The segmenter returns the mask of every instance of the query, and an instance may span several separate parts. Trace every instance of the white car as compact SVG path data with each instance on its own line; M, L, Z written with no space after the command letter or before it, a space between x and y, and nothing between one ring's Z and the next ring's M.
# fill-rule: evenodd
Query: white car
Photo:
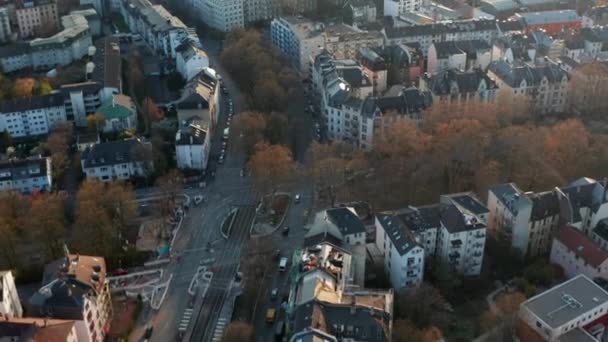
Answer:
M194 197L194 203L195 205L199 205L203 201L203 197L202 195L198 195Z

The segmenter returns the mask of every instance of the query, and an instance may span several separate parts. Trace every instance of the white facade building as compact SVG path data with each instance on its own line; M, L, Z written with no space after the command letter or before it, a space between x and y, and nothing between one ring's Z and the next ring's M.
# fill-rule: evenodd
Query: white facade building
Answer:
M414 287L422 283L424 274L425 251L421 245L411 238L402 222L398 220L394 220L392 215L378 214L375 221L376 231L376 245L384 256L384 267L394 288Z
M17 291L15 284L14 278L11 271L0 271L0 314L10 317L22 317L23 311Z
M44 158L34 158L19 160L9 160L0 162L0 191L16 191L25 194L29 194L35 191L51 191L53 183L52 180L52 166L50 157Z
M488 222L488 229L498 236L505 239L511 246L514 252L521 258L534 257L546 254L550 251L552 239L558 231L560 211L558 196L552 191L538 193L524 192L512 183L495 185L489 189L488 195L487 206L490 211L490 216Z
M245 27L245 0L193 0L194 7L204 23L214 29L224 32L228 32L235 28ZM260 8L252 4L251 9L258 9ZM267 1L265 0L250 0L251 2L256 1L256 2Z
M47 38L37 38L28 42L11 45L0 48L0 65L4 72L12 72L26 68L49 70L59 65L67 65L84 57L88 52L90 47L93 45L90 30L86 19L83 15L72 14L62 17L63 30L52 36Z
M211 134L208 134L208 127L202 127L195 122L191 122L189 126L181 129L176 134L175 142L176 148L176 155L177 167L180 169L187 169L206 170L209 158L211 142Z
M271 39L272 45L282 52L290 62L299 72L305 78L310 75L310 63L312 59L322 51L325 45L323 33L323 25L298 17L281 17L274 19L271 23Z
M60 94L48 94L50 95L35 96L28 98L23 98L0 101L0 131L6 131L13 138L31 137L35 136L48 134L53 125L67 120L63 96Z
M600 277L608 280L608 251L603 249L587 236L575 228L568 226L564 226L553 240L550 257L551 263L558 265L563 269L565 277L570 278L583 274L592 279Z
M0 43L4 43L8 42L11 38L12 34L12 30L10 20L10 12L8 8L9 7L0 7Z
M147 0L122 0L121 7L121 13L131 32L139 34L147 45L153 50L161 55L172 59L176 57L176 48L186 39L191 35L190 31L180 19L172 15L161 5L155 5Z
M119 180L128 180L134 177L147 177L153 170L153 165L150 157L151 149L150 144L142 142L136 139L116 141L96 144L87 148L81 155L81 164L83 172L90 179L96 179L103 182Z
M419 10L422 5L422 0L384 0L384 16L397 17L408 12L414 12Z
M189 81L204 69L209 67L209 59L206 53L201 49L191 42L188 41L179 46L177 50L176 63L177 71L181 74L185 81Z
M605 318L608 311L608 293L586 276L579 275L531 298L521 304L518 316L524 325L523 329L517 329L519 340L546 341L586 341L593 342L602 340L601 336L606 329Z

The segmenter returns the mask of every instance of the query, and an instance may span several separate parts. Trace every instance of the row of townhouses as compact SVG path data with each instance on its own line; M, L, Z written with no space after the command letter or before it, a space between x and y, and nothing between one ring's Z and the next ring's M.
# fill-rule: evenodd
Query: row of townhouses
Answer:
M106 266L104 258L100 257L71 254L66 250L66 256L49 264L45 268L41 287L28 299L21 301L17 292L11 271L0 272L0 281L2 297L0 303L0 314L3 318L0 322L0 335L11 341L56 341L79 342L102 342L106 339L113 316L112 302L108 282Z

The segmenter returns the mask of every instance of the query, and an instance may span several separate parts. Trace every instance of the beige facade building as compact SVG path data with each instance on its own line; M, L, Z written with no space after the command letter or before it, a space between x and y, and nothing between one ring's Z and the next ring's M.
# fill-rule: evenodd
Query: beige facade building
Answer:
M40 0L36 1L32 0L25 0L18 4L16 11L17 23L19 34L22 38L31 37L41 33L52 34L59 28L59 20L57 6L56 2L49 0Z

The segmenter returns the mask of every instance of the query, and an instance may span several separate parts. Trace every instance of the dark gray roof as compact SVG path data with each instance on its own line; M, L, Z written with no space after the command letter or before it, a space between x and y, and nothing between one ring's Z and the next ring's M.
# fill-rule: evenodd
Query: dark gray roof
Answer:
M131 139L129 140L123 140L107 142L93 145L92 147L87 147L82 153L81 160L84 160L84 167L86 168L127 163L134 161L136 156L133 153L138 145L146 146L136 139Z
M455 203L467 209L472 213L477 215L489 213L489 211L486 206L482 204L479 200L470 195L464 194L463 195L451 196L450 197Z
M598 183L594 183L572 186L564 187L560 189L568 198L571 207L573 211L572 213L573 215L573 222L580 222L582 219L580 215L580 208L593 208L593 191Z
M388 328L390 321L390 315L387 313L361 306L353 306L349 304L333 304L316 300L298 306L295 310L293 331L296 332L312 328L317 329L341 339L351 339L359 341L374 342L384 342L388 340Z
M469 221L467 221L461 211L454 205L445 205L441 207L441 221L443 225L450 233L456 233L464 231L481 229L486 227L483 223L479 222L474 218Z
M395 216L402 221L405 226L412 232L422 232L428 229L439 228L440 224L439 217L439 205L435 205L433 206L429 206L417 208L408 208L397 211Z
M451 94L454 88L459 93L466 93L477 92L482 82L486 83L486 89L497 89L498 87L495 81L490 78L486 73L478 69L467 71L449 69L441 71L435 75L430 75L426 74L424 77L432 93L439 96Z
M29 299L27 314L36 317L49 317L65 319L82 320L83 316L84 297L90 294L94 295L95 293L91 286L71 277L57 278L46 284Z
M446 58L452 55L460 54L464 54L465 52L457 46L457 44L453 41L449 41L445 42L437 42L433 43L437 56L437 58L442 59Z
M327 209L326 213L330 221L335 225L336 225L342 234L347 235L359 233L365 233L365 227L361 220L352 212L348 208L342 207L341 208Z
M18 98L7 100L0 101L0 112L3 113L20 112L30 110L54 107L64 107L64 98L62 94L47 94L49 95L34 96L30 97Z
M60 86L60 91L65 94L69 94L70 92L81 91L85 94L98 94L103 87L103 85L98 82L94 81L87 81L87 82L67 84Z
M539 85L544 76L546 77L549 83L555 83L560 82L564 76L568 77L568 73L556 64L547 64L539 66L535 66L523 65L515 67L503 61L494 61L489 65L489 69L506 83L513 87L519 87L522 81L525 80L527 85L530 86Z
M391 213L381 213L376 215L377 219L380 223L391 241L400 255L403 255L419 245L411 235L406 226L398 217Z
M608 241L608 217L604 219L600 220L597 225L593 230L593 232L603 239L603 240Z
M528 194L528 196L532 201L533 205L532 207L531 220L535 221L554 216L560 213L559 201L557 196L555 192L552 191L542 192L543 193Z
M404 87L397 96L374 97L372 96L366 98L363 103L362 110L362 114L372 119L378 109L383 113L390 111L394 111L400 114L409 114L418 113L430 106L432 101L429 93L421 91L417 88L413 87L407 88Z
M187 128L181 129L177 132L175 144L178 145L203 145L205 141L206 135L207 134L205 130L194 126L188 126Z
M106 87L118 88L120 92L121 78L121 60L119 39L116 37L105 37L96 41L95 45L96 49L94 60L95 68L93 72L93 79L101 83Z
M8 45L0 46L0 58L4 58L14 56L25 54L29 53L29 47L30 46L25 43L20 43L16 44L12 44Z
M512 207L511 206L511 202L508 200L513 197L517 194L521 194L521 192L514 183L504 183L506 184L501 184L490 187L490 190L497 198L502 204L508 208Z
M0 171L3 175L0 175L0 181L11 180L15 181L16 180L25 179L35 177L47 176L47 162L46 158L29 158L31 159L15 160L13 159L0 162Z

